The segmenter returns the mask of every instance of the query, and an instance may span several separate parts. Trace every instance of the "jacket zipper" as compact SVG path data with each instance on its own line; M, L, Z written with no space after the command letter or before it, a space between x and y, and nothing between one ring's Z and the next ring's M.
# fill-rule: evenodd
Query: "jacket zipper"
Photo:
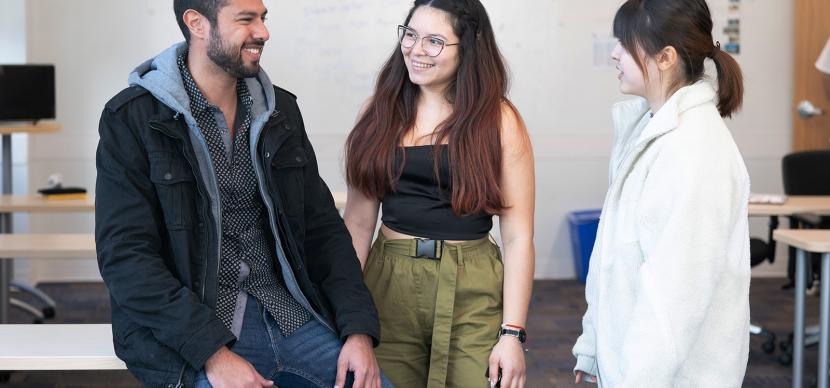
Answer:
M258 177L260 194L269 213L269 222L276 241L283 241L279 237L279 230L274 220L282 221L283 211L281 204L277 210L279 214L275 214L272 203L266 199L270 198L265 191L270 188L270 183L267 178L265 172L260 170L266 168L266 159L263 154L259 166L255 166ZM301 290L294 274L293 269L288 261L288 257L286 255L286 262L289 266L288 271L293 281L297 288L297 293L300 297L299 303L311 313L318 322L331 331L336 334L337 332L317 313ZM265 131L265 126L263 123L263 129L258 134L254 149L256 151ZM275 110L272 116L276 121L282 113L279 111ZM273 198L274 201L281 202L277 195L277 198ZM286 279L286 287L289 283Z

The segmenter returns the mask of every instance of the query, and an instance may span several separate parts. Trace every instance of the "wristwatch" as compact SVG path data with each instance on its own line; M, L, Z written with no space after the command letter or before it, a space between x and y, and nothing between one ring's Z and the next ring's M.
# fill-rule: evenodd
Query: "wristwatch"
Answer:
M505 335L516 337L523 345L526 341L527 337L526 329L510 325L502 325L499 331L498 337Z

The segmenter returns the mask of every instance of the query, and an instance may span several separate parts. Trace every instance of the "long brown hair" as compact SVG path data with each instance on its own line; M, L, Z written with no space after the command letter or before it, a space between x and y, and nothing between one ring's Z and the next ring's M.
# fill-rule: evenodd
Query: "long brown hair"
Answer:
M403 23L407 26L416 9L423 6L429 6L447 12L451 17L454 31L460 38L460 61L456 76L447 88L446 97L453 107L452 114L435 129L435 147L443 143L448 143L453 210L456 214L497 213L505 208L499 184L502 156L500 133L503 105L515 110L506 97L508 87L507 70L497 46L491 24L483 5L477 0L416 0ZM410 81L399 43L380 71L373 96L348 137L346 144L346 179L349 185L371 198L382 200L386 192L395 188L403 166L394 171L393 164L396 152L406 133L415 125L420 88ZM434 152L436 178L440 152Z
M674 47L683 65L683 70L681 83L689 85L704 78L704 60L708 57L713 60L717 71L718 85L718 109L721 117L730 117L742 105L743 91L743 79L739 64L727 53L722 51L719 44L713 44L712 32L713 24L709 8L705 0L629 0L620 7L614 19L613 29L622 46L630 53L644 74L646 73L641 51L650 56L656 55L659 51L668 46Z

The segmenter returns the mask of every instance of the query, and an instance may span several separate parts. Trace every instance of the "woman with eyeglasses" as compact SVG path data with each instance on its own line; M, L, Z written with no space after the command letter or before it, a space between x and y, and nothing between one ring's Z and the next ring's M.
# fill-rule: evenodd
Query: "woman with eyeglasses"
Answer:
M535 182L532 150L527 131L517 110L507 98L507 74L486 11L478 0L416 0L398 33L399 43L380 71L373 97L368 100L346 142L346 176L349 188L344 218L364 270L364 277L378 309L381 323L381 343L376 352L379 364L394 385L402 387L480 387L490 381L490 386L523 387L525 380L524 329L532 285L534 265L533 224ZM489 236L493 216L498 214L505 257ZM381 205L382 221L375 243L371 243Z

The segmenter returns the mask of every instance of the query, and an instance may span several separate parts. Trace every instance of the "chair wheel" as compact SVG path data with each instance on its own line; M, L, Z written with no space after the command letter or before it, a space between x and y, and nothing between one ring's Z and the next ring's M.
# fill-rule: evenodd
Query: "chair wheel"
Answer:
M780 364L784 366L788 366L792 364L792 355L787 353L783 353L779 355L777 359Z
M772 354L775 350L775 339L771 338L762 343L761 348L766 354Z
M33 322L33 324L42 324L45 322L41 319L34 319Z
M12 372L4 371L2 372L0 372L0 382L5 383L10 381L11 373Z
M785 340L780 341L779 346L780 350L786 353L787 352L792 352L793 340L793 334L789 334L787 339Z
M45 319L51 319L55 317L56 313L55 309L52 307L47 307L42 309L42 312Z

